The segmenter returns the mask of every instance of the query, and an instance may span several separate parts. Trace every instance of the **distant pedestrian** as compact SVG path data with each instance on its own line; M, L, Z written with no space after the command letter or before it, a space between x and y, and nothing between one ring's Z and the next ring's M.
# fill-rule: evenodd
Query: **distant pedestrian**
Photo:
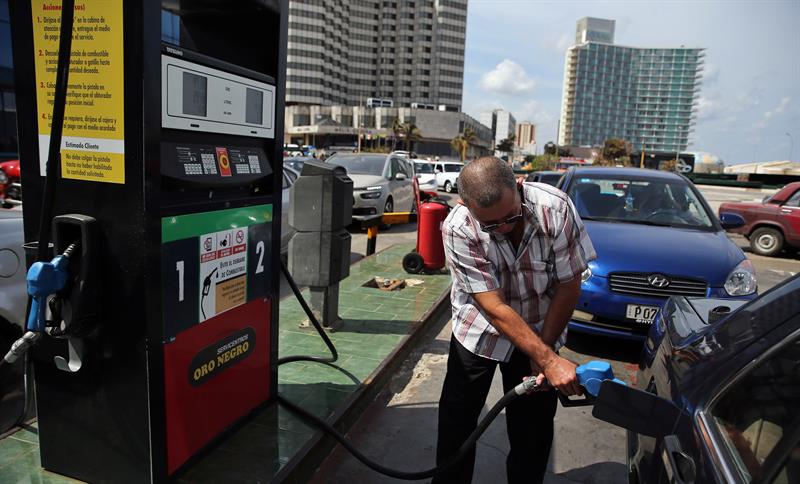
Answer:
M442 464L454 455L476 426L497 366L501 368L504 392L509 391L529 375L535 375L539 384L546 380L565 395L581 394L576 375L576 365L556 354L566 339L566 326L580 295L581 275L596 254L573 204L563 192L545 185L518 182L507 163L495 157L484 157L467 164L459 174L460 204L452 210L442 226L447 261L452 277L452 330L447 370L439 405L437 464ZM505 464L509 483L541 483L545 473L552 442L557 399L556 390L551 388L519 397L505 409L510 451ZM471 482L475 457L475 449L448 473L433 480L434 484Z

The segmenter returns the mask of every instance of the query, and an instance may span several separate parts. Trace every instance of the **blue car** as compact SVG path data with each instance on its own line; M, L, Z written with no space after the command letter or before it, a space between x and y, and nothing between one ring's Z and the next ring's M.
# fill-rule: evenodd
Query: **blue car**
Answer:
M570 197L583 221L598 255L583 274L582 292L568 329L573 332L580 332L644 342L649 327L668 296L682 296L751 299L756 296L757 286L755 270L740 248L727 238L725 230L743 225L744 219L731 213L718 220L700 193L688 179L676 173L634 168L581 167L570 169L558 186Z
M742 483L789 484L800 482L800 276L795 276L750 302L719 299L674 297L669 299L653 325L644 347L635 388L611 383L603 383L593 411L595 417L628 429L628 467L630 483Z

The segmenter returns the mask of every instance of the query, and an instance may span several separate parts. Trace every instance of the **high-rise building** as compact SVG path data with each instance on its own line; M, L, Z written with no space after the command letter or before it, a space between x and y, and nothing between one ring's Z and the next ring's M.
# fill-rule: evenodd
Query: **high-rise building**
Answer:
M576 39L579 43L569 48L566 54L561 113L558 137L559 145L588 146L602 145L607 138L621 138L632 143L633 148L637 150L643 146L646 151L682 151L687 148L696 117L696 106L701 83L704 48L642 48L614 45L614 21L590 18L578 20Z
M517 124L516 129L516 144L520 151L527 154L535 154L536 141L535 134L536 125L527 121L524 121Z
M368 98L390 99L383 106L411 107L456 111L461 109L467 8L467 0L291 0L289 14L286 104L365 105Z
M487 111L480 114L479 121L486 126L491 128L495 146L512 134L516 134L516 120L510 112L503 109L496 109L491 111Z

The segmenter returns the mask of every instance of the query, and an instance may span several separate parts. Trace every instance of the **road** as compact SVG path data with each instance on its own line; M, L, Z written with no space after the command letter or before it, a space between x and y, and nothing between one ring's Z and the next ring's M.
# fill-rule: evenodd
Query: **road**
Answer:
M409 357L401 369L352 429L349 436L359 448L385 466L405 470L420 470L432 467L435 458L436 428L439 395L445 372L450 329L449 321L440 321L429 331L420 347ZM545 482L549 484L590 483L596 484L626 482L625 431L591 418L589 407L559 408L556 420L556 436ZM600 358L611 361L618 375L629 382L635 374L640 349L639 345L572 334L562 355L579 362ZM478 454L473 483L505 483L505 457L508 451L504 414L501 414L478 442ZM350 456L338 446L323 464L311 482L317 484L352 482L378 484L403 482L373 472ZM755 264L761 293L800 271L800 260L797 255L771 258L751 254L745 237L732 234L732 238ZM724 201L747 200L760 200L769 192L711 187L699 187L714 210ZM378 236L378 249L400 242L412 242L416 239L413 226L396 227ZM503 395L498 372L487 400L489 407ZM366 245L366 235L357 233L353 235L352 251L364 253ZM446 195L452 205L457 200L456 196Z

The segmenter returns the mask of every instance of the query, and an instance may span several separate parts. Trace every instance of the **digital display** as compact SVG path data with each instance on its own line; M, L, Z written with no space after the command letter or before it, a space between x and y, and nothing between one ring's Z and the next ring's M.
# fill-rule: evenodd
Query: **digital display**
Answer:
M263 123L263 92L255 89L247 88L246 91L246 108L245 119L247 123L262 125Z
M187 115L200 116L207 117L207 87L208 79L204 76L199 75L184 71L183 74L183 113Z

